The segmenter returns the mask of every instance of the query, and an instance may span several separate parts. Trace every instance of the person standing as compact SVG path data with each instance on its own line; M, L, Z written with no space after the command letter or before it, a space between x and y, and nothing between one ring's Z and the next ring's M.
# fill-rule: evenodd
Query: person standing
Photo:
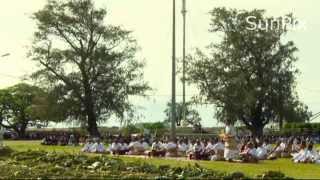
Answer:
M224 159L227 161L231 161L236 160L239 156L239 150L238 150L235 138L236 136L236 131L232 123L228 121L226 123L225 132L223 136L223 139L225 142Z

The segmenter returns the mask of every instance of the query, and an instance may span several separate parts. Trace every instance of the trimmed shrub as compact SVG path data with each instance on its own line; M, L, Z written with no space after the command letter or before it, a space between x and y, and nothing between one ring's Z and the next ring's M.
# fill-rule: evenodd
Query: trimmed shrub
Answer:
M265 180L273 179L286 180L290 180L294 178L286 177L282 172L276 171L268 171L262 174L263 175L258 175L257 178L260 179L267 179Z

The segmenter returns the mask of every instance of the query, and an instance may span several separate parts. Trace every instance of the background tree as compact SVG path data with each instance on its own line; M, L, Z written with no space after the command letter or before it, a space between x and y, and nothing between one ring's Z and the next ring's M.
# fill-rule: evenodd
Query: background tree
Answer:
M286 123L293 123L291 122L298 123L302 123L310 121L311 116L312 118L312 113L308 108L306 105L295 99L294 98L291 102L287 102L283 104L284 107L282 111L279 112L278 120L280 129L282 129L285 122Z
M46 126L48 122L47 120L48 114L46 113L48 108L47 103L45 103L48 96L43 90L37 87L22 83L15 86L0 90L0 126L5 128L14 130L18 135L21 138L25 137L25 134L27 127L33 127Z
M96 9L92 0L72 0L60 1L50 0L43 9L35 13L33 17L37 24L37 31L34 36L35 39L33 45L30 55L40 65L40 69L34 73L33 77L49 88L54 96L52 103L61 108L60 109L61 120L68 119L75 119L84 122L90 135L95 136L100 136L97 123L106 121L110 116L115 115L122 120L126 117L127 112L133 111L133 107L129 100L129 95L143 95L149 88L143 80L143 71L144 63L136 59L135 56L137 49L136 41L130 36L130 32L116 26L105 24L106 9Z
M296 112L298 104L301 104L296 96L295 89L296 76L298 71L294 64L297 59L294 55L297 49L292 41L285 42L284 37L288 31L288 27L283 28L283 18L265 17L265 10L257 10L249 11L232 9L228 10L224 8L215 8L211 13L211 27L210 32L214 33L220 37L219 42L208 45L209 54L204 53L198 49L193 56L189 56L188 73L188 81L197 85L200 91L199 100L216 105L216 115L217 119L223 122L228 121L240 121L256 136L262 135L264 126L271 121L275 121L289 120L288 114L288 110ZM260 28L252 29L252 21L256 24L261 24ZM247 17L256 17L250 19L250 24ZM287 18L294 18L291 14ZM270 25L266 30L266 24Z
M183 104L181 103L177 103L176 105L177 125L181 125L185 127L187 126L191 126L194 128L195 132L200 132L202 129L201 122L201 118L197 110L196 110L192 108L192 104L191 102L187 102L185 105L185 111L186 117L187 118L183 119ZM165 122L170 122L171 120L170 115L171 117L171 103L170 101L167 105L167 107L164 112L165 112L166 115Z
M167 127L165 123L163 122L155 122L153 123L142 123L143 130L144 129L145 129L151 133L149 134L158 135L162 135L167 131Z

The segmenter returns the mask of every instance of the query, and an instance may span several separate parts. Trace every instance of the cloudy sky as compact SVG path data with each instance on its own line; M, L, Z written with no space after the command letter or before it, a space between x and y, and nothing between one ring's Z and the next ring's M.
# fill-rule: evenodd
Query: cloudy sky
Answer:
M141 48L138 56L145 59L147 63L145 70L145 77L155 91L150 93L150 99L134 98L133 103L142 108L139 111L143 116L140 121L158 121L163 120L164 116L163 110L170 99L171 86L171 24L172 0L95 0L97 6L107 8L108 12L107 23L120 25L129 30L132 30ZM294 41L299 49L297 55L299 58L297 65L301 72L298 78L298 91L301 98L310 108L315 113L320 112L320 94L319 71L320 63L318 59L320 37L318 33L320 32L320 13L318 9L320 2L319 0L240 0L187 0L187 49L190 53L195 47L203 48L207 45L215 38L213 34L208 33L209 25L209 17L208 12L215 7L222 7L242 9L266 9L268 15L277 16L282 16L291 12L300 20L306 24L306 29L293 31L286 37ZM8 87L19 82L27 75L35 70L36 66L27 59L26 54L31 41L35 26L34 22L30 19L31 14L43 7L47 0L1 0L0 13L0 21L1 25L0 38L0 55L10 53L11 55L0 59L0 88ZM178 49L177 54L180 58L182 45L181 37L182 33L181 0L177 0L177 47ZM213 117L213 112L212 107L198 107L202 117L204 126L212 126L217 124ZM197 92L194 88L188 87L187 92L187 99ZM181 95L181 86L179 82L177 95ZM107 125L112 125L117 124L111 120ZM181 100L181 96L177 96L177 101Z

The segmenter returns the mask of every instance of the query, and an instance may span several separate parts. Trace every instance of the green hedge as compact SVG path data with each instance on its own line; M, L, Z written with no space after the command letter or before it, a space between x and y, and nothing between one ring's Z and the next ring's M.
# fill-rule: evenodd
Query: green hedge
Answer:
M290 135L301 134L313 134L320 133L320 123L286 123L281 131L282 134Z

